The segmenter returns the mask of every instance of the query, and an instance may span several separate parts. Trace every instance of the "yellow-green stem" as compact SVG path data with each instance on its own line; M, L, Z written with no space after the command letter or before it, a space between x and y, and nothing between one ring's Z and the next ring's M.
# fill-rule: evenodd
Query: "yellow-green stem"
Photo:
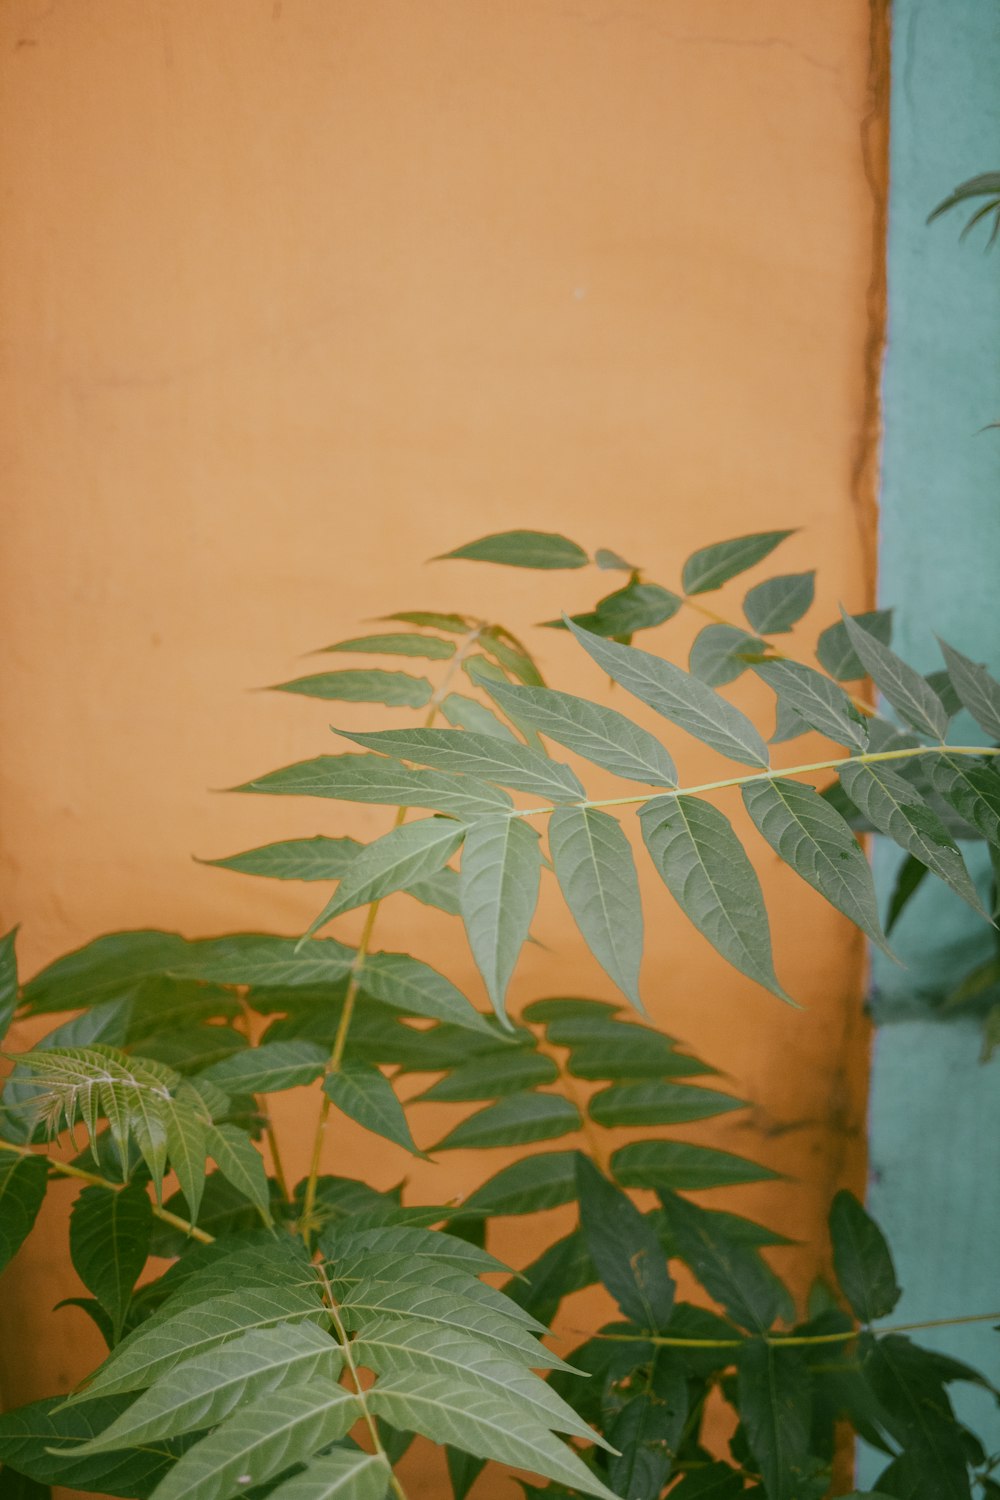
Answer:
M870 1331L877 1335L902 1333L1000 1320L1000 1312L946 1319L940 1319L890 1325L869 1330L857 1326L848 1331L819 1335L776 1334L772 1336L763 1335L763 1341L775 1347L815 1346L850 1342L863 1332ZM642 1342L664 1347L713 1349L741 1348L746 1339L695 1339L643 1333L635 1335L598 1333L586 1336L606 1341L629 1342Z

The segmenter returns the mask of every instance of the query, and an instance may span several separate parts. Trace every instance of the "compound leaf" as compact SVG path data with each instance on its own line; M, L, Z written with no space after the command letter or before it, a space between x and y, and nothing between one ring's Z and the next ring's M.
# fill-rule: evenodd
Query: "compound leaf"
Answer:
M337 731L355 743L441 771L464 774L469 773L488 781L558 801L585 797L585 790L570 768L519 742L504 740L493 734L479 734L466 730L420 728L411 730L391 730L360 734Z
M385 896L436 875L459 848L465 835L465 828L451 819L431 817L397 827L358 851L334 894L306 931L309 937L340 913L383 899Z
M550 816L549 845L560 889L588 947L611 978L639 1011L643 1009L639 991L639 974L643 945L643 923L640 890L631 847L618 821L600 810L585 808L559 808Z

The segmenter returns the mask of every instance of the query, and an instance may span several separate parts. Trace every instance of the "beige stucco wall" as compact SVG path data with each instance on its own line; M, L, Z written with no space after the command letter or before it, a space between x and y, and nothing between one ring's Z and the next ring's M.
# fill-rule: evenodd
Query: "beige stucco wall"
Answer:
M402 722L388 713L248 692L302 670L296 656L391 608L449 606L500 616L516 627L593 601L595 576L509 574L421 560L484 531L531 524L623 551L668 585L695 546L743 531L797 524L778 571L821 564L816 628L868 598L873 540L865 476L875 208L862 150L869 95L869 4L854 0L165 0L6 0L0 9L4 500L0 907L5 926L21 920L25 972L104 930L156 924L198 934L259 926L295 933L315 910L317 890L252 881L191 863L299 832L383 832L383 810L217 796L208 790L332 747L326 726ZM742 1206L805 1240L782 1264L809 1282L831 1187L862 1173L866 1040L859 1014L862 948L850 929L763 852L780 972L808 1009L795 1015L723 966L650 879L646 994L655 1019L728 1069L756 1109L719 1125L710 1138L801 1178L741 1192ZM48 1311L74 1284L61 1239L67 1194L56 1188L36 1234L3 1283L1 1376L10 1404L66 1386L98 1355L80 1313ZM516 979L516 996L610 991L553 902ZM429 1198L470 1186L483 1169L468 1158L415 1168L394 1148L338 1125L327 1163L390 1183L406 1171ZM393 897L379 940L418 950L481 998L463 945L448 922ZM599 692L598 677L564 639L546 635L538 649L559 684ZM304 1169L313 1104L301 1094L281 1101L294 1167ZM509 1222L497 1248L524 1262L558 1223ZM685 777L712 773L711 755L672 735ZM440 1494L438 1469L423 1456L411 1495ZM694 627L678 620L661 632L662 649L685 648ZM767 696L741 683L735 701L760 707ZM502 1478L476 1496L515 1494Z

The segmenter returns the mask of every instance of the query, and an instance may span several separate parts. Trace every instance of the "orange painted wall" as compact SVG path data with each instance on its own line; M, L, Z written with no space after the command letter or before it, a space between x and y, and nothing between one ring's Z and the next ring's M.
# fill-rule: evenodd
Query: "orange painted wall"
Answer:
M523 626L596 597L595 575L504 573L421 560L484 531L531 524L622 551L669 585L695 546L747 530L800 525L777 571L821 565L817 627L869 598L874 537L863 471L871 416L866 371L877 220L861 149L869 96L869 4L855 0L332 0L6 0L0 9L4 487L0 741L3 924L21 920L25 972L106 929L159 924L195 935L259 926L295 933L315 910L317 891L250 880L191 863L294 833L384 831L388 815L316 803L221 797L207 791L332 747L326 726L402 722L380 712L248 692L301 671L297 655L392 607L463 607ZM861 1181L867 1048L860 1008L862 949L851 929L763 851L780 972L807 1009L796 1015L728 970L648 880L647 998L654 1018L724 1067L755 1106L709 1136L800 1179L744 1190L741 1206L804 1240L782 1260L804 1287L821 1259L822 1220L834 1185ZM11 1405L66 1386L99 1355L80 1314L48 1309L74 1286L62 1242L67 1195L59 1188L2 1287L2 1394ZM573 989L606 997L610 989L552 902L517 976L517 999ZM408 1171L418 1192L437 1199L471 1185L481 1169L464 1156L416 1169L396 1149L339 1126L327 1162L387 1185ZM397 896L387 905L381 941L418 950L482 998L467 955L450 923ZM566 640L546 634L538 649L559 684L597 694L601 681ZM522 1263L564 1220L508 1223L497 1248ZM301 1095L281 1101L295 1167L304 1169L310 1110ZM712 774L712 756L671 734L686 779ZM410 1494L440 1494L438 1469L424 1455ZM686 650L694 620L663 628L662 650ZM735 701L763 709L767 694L740 683ZM593 1301L571 1308L574 1327L595 1316ZM500 1477L476 1496L518 1494ZM428 1142L455 1111L425 1124Z

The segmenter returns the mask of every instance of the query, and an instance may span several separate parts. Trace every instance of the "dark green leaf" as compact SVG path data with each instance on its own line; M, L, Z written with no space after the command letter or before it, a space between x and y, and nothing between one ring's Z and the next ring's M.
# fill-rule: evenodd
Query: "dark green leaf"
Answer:
M836 1194L830 1211L829 1222L835 1270L839 1284L852 1309L860 1321L867 1324L890 1313L898 1302L901 1292L896 1280L891 1254L882 1233L853 1194L843 1189Z
M621 686L678 726L731 759L758 767L768 766L767 748L759 733L748 718L705 684L668 662L638 649L602 639L570 623L573 634L592 658Z
M916 1486L902 1492L922 1500L969 1500L970 1492L962 1434L933 1358L899 1334L876 1339L865 1335L860 1342L863 1372L883 1411L890 1434L902 1445L916 1481ZM888 1493L900 1493L890 1486Z
M472 952L498 1017L504 1019L507 988L522 947L527 937L538 899L541 868L541 852L538 834L525 820L514 818L483 820L470 825L462 856L459 891L461 912Z
M489 1037L498 1043L502 1040L489 1020L478 1012L451 982L431 967L405 954L379 952L366 956L359 971L359 978L365 992L373 998L408 1015L426 1017L446 1022L466 1032L476 1032Z
M325 1049L314 1041L300 1040L264 1043L231 1056L207 1069L203 1076L230 1093L266 1093L279 1091L312 1083L322 1074L327 1056Z
M795 1350L780 1350L761 1341L751 1341L739 1353L738 1401L740 1418L750 1446L765 1483L768 1500L819 1500L828 1492L829 1473L821 1474L818 1462L810 1458L811 1398L809 1371L802 1357Z
M936 791L992 846L1000 845L1000 779L995 762L976 761L966 757L947 753L929 758L931 782Z
M512 788L559 801L585 797L585 790L570 768L519 742L504 740L492 734L484 735L465 730L418 728L411 730L392 730L360 734L338 731L353 742L398 758L429 766L438 771L474 775Z
M743 801L754 824L774 850L803 879L860 928L886 955L893 957L881 929L870 866L848 823L811 787L780 776L743 785Z
M576 569L586 566L590 560L587 553L574 542L559 534L528 530L513 530L486 536L438 557L434 560L462 559L482 561L524 568L551 570L556 569Z
M855 681L863 678L867 675L865 666L854 650L843 621L838 621L820 634L817 644L817 658L826 672L837 681ZM888 646L891 640L893 617L893 610L874 610L853 615L852 619L882 644Z
M910 855L900 865L890 900L885 928L886 934L890 934L910 899L915 893L929 872L926 865Z
M986 669L944 642L940 642L951 682L963 706L968 710L992 740L1000 740L1000 685L990 675Z
M672 618L682 606L681 597L657 585L633 582L598 601L593 611L573 616L574 623L595 634L604 637L628 637L637 631L654 627ZM560 619L543 622L548 628L566 629L564 621Z
M986 914L957 845L940 819L913 785L884 762L856 762L841 768L840 780L848 796L875 828L893 840L940 878L982 915Z
M553 1082L558 1076L558 1070L552 1059L532 1052L506 1050L502 1052L490 1052L473 1059L451 1071L420 1096L422 1102L460 1102L503 1097L539 1085Z
M343 1061L336 1072L329 1072L324 1079L324 1092L339 1109L365 1128L392 1141L417 1155L423 1155L414 1141L403 1109L390 1082L377 1067L361 1062Z
M474 1457L446 1444L445 1451L449 1479L452 1489L453 1500L465 1500L486 1464L486 1460Z
M116 1191L97 1186L85 1187L76 1200L70 1218L69 1241L73 1265L84 1284L110 1316L114 1341L119 1337L135 1283L146 1262L152 1229L152 1207L146 1189L139 1184L133 1184Z
M503 1169L464 1201L463 1212L474 1211L496 1216L531 1213L572 1201L576 1192L574 1151L543 1153L529 1157Z
M0 1149L0 1272L6 1267L30 1232L45 1196L48 1173L47 1160L41 1155L20 1155Z
M0 1042L2 1042L11 1022L18 999L18 975L15 945L18 928L16 927L0 939Z
M586 944L609 976L638 1009L643 1009L639 991L639 973L643 944L642 906L638 880L630 844L616 819L594 808L559 808L550 816L549 845L560 888Z
M455 643L434 637L410 633L388 633L353 638L320 648L323 653L353 653L387 655L398 655L431 659L447 659L454 655L456 648Z
M626 1401L609 1427L609 1439L618 1452L609 1459L608 1480L622 1500L658 1500L671 1471L675 1449L683 1429L687 1405L687 1391L682 1377L673 1394L673 1400L665 1401L650 1389Z
M497 1103L475 1113L459 1124L432 1148L434 1152L451 1149L477 1149L524 1144L535 1141L559 1137L578 1130L581 1124L580 1115L575 1105L559 1095L529 1092L509 1095Z
M744 600L744 613L752 628L761 635L787 632L812 606L815 590L815 570L802 573L779 576L757 585L748 592Z
M233 985L298 987L334 982L349 975L356 956L354 950L332 939L317 940L300 950L297 939L250 933L189 942L171 970L178 977L195 977Z
M285 692L327 701L373 702L394 706L416 708L425 707L430 700L432 687L428 679L401 672L372 669L319 673L273 685L271 690Z
M869 733L866 717L856 708L842 688L826 676L799 662L775 660L755 663L754 670L775 692L801 721L837 743L864 750L868 749Z
M789 529L753 534L709 546L698 550L687 559L683 568L682 585L686 594L695 595L715 590L732 578L750 569L767 556L784 540L793 533Z
M685 1474L680 1484L671 1493L671 1500L738 1500L745 1492L744 1480L741 1473L718 1461L692 1470Z
M381 900L386 896L434 876L442 869L461 845L465 834L464 827L449 819L432 817L397 827L359 850L334 893L306 932L310 936L335 917L349 910Z
M541 1321L550 1325L563 1299L572 1293L597 1283L598 1275L581 1231L577 1229L551 1245L535 1260L505 1286L505 1294Z
M624 1316L648 1332L662 1332L670 1318L674 1300L675 1286L667 1271L664 1254L655 1231L626 1195L610 1182L585 1156L578 1154L576 1161L576 1182L582 1228L586 1244L601 1280L616 1300Z
M52 1493L50 1487L26 1476L17 1474L12 1469L2 1468L0 1472L0 1493L8 1500L52 1500Z
M713 688L727 684L739 678L752 664L752 659L766 652L765 642L741 629L722 623L706 625L695 638L689 656L690 671L702 682Z
M657 1080L645 1082L616 1084L593 1095L589 1102L589 1114L595 1122L607 1128L638 1125L677 1124L716 1116L746 1106L745 1102L720 1092Z
M874 684L900 716L919 732L941 741L947 732L948 716L940 699L924 678L873 635L846 614L843 618L850 642Z
M654 1139L633 1142L616 1150L611 1159L612 1174L623 1186L682 1191L776 1179L780 1174L740 1156L684 1142Z
M271 1225L270 1188L262 1156L245 1133L231 1124L211 1125L206 1132L206 1150L232 1185L258 1208L266 1225Z
M179 1448L168 1442L157 1444L155 1448L124 1448L110 1455L76 1456L76 1445L100 1432L123 1411L132 1397L84 1400L66 1406L64 1397L55 1396L0 1415L0 1462L43 1484L56 1484L74 1490L98 1486L102 1495L128 1497L149 1497L173 1464Z
M774 972L767 915L758 877L725 815L705 800L686 795L651 799L639 812L642 832L656 869L688 918L725 959L745 975L790 1003Z
M703 1210L672 1193L660 1192L660 1196L675 1251L714 1299L736 1323L752 1331L767 1332L777 1319L791 1312L790 1300L782 1283L753 1246L733 1234L729 1222Z
M383 755L321 756L274 771L234 789L238 791L277 795L312 796L386 805L423 807L465 818L488 816L511 806L510 797L500 788L468 776L458 777L428 770L411 769Z
M34 1012L77 1010L116 998L132 990L138 982L150 976L171 971L188 954L188 943L180 935L151 930L114 933L97 939L53 962L25 985L23 998Z

